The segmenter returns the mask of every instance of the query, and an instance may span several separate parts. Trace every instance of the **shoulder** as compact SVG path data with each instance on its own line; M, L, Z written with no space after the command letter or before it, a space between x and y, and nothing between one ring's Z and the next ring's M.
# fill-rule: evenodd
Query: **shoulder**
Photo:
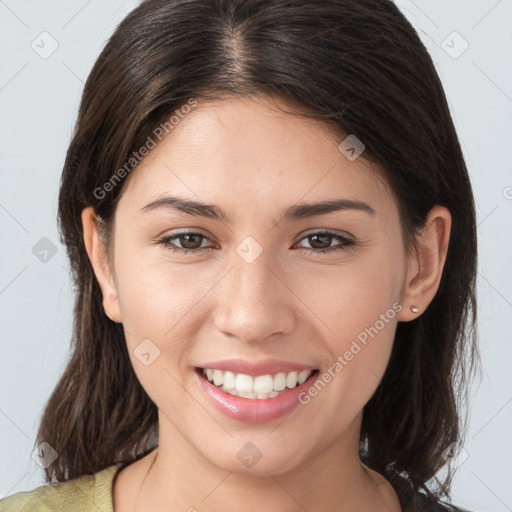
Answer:
M92 511L113 512L112 499L112 483L118 467L117 465L112 465L92 475L86 475L63 482L49 484L38 487L30 491L20 492L0 500L0 512L87 512Z
M453 504L437 499L432 496L428 496L423 492L414 490L407 479L397 473L389 472L387 475L389 480L397 492L403 512L471 512L458 507Z

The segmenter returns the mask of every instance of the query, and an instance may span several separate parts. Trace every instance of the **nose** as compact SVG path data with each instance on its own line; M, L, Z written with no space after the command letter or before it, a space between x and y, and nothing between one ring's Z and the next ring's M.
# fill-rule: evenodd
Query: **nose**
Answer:
M294 296L292 288L276 265L271 265L264 252L256 260L250 263L235 254L233 258L231 270L222 281L218 290L218 306L215 313L215 324L218 329L227 336L239 339L248 343L259 343L263 342L272 335L284 335L293 331L296 320L294 305Z

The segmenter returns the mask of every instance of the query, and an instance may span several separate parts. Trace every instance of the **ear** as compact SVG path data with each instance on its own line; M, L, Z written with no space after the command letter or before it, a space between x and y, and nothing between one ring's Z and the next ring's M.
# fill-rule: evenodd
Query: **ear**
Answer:
M104 246L100 238L94 208L91 206L83 209L81 216L84 241L87 253L102 292L104 312L113 322L121 322L121 314L118 300L118 296L113 274L108 264L107 254Z
M402 301L403 307L398 316L398 321L410 321L422 314L431 302L438 290L447 254L451 229L451 215L448 209L437 204L429 213L425 226L417 238L418 244L417 253L408 261L408 271ZM416 313L411 312L410 306L415 306L420 310Z

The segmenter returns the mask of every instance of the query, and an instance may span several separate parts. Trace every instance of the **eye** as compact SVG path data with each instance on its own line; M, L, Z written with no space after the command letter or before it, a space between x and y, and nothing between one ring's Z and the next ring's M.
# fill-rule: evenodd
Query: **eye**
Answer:
M358 245L355 241L333 232L325 231L321 231L311 233L300 239L299 243L306 240L312 245L312 249L298 245L307 253L320 254L349 249L353 249ZM184 254L191 253L197 253L203 249L210 249L214 246L207 246L203 245L203 241L211 241L210 237L202 233L190 231L187 231L169 236L165 236L155 241L159 244L172 251ZM330 246L334 240L339 240L338 245ZM175 244L178 242L179 246Z
M333 232L325 231L321 231L317 232L314 232L307 235L300 240L301 241L307 240L313 247L313 249L302 247L306 253L322 254L325 253L349 249L354 249L358 244L353 240ZM335 246L331 246L332 241L338 239L341 243Z
M170 236L163 237L155 242L162 245L170 250L174 252L187 253L197 253L199 249L203 249L202 244L204 240L210 241L212 239L208 236L199 232L186 231ZM174 239L178 241L182 247L177 246L173 243Z

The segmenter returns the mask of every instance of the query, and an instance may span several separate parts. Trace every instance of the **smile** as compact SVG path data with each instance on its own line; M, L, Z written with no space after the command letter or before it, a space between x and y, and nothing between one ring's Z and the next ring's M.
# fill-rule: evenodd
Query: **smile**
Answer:
M289 389L292 389L304 383L316 370L310 370L283 372L253 376L241 373L236 373L229 371L224 371L217 369L200 369L207 380L223 391L231 395L251 399L261 399L274 398Z
M291 412L300 405L299 395L306 392L309 387L314 384L320 373L318 369L304 369L299 371L279 372L274 374L252 375L216 369L196 367L195 372L200 389L214 409L233 419L248 423L257 423L275 420Z

